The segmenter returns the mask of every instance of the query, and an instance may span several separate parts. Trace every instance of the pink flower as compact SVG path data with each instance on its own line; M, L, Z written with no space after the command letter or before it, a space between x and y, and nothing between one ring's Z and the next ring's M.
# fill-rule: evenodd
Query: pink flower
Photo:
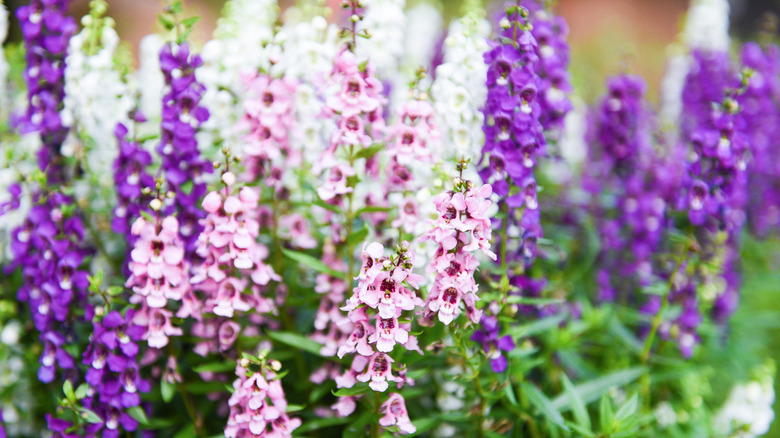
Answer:
M329 176L323 186L317 189L317 191L321 199L325 201L329 201L337 196L344 195L353 191L352 187L347 187L347 178L356 174L355 169L346 164L340 164L331 168Z
M289 240L292 245L299 248L309 249L317 246L317 241L312 236L309 230L307 222L303 215L296 213L292 214L286 215L280 218L279 223L282 229L282 236Z
M361 355L366 356L371 356L374 352L371 346L368 344L369 338L373 331L368 321L368 317L366 315L366 319L358 321L353 324L353 329L347 341L340 346L337 354L340 359L346 354L356 352Z
M379 424L385 427L396 425L398 426L400 432L404 434L410 434L416 432L416 428L410 421L406 407L404 398L399 393L392 393L386 401L382 404L381 409L384 414L385 415L379 419Z
M236 278L228 278L219 284L218 289L217 296L206 304L213 307L213 313L217 315L230 318L234 316L234 311L249 311L252 307L249 302L244 301L242 292L246 286L246 282Z
M401 328L397 318L386 318L378 317L376 320L376 331L370 336L370 341L376 343L378 351L387 353L392 351L396 343L406 344L409 339L409 335L407 331Z
M181 336L183 332L180 328L174 327L171 322L173 314L166 309L152 308L145 305L134 315L133 323L147 328L147 332L143 335L143 339L148 341L150 347L159 349L164 347L168 344L169 336Z
M280 382L273 371L265 369L247 376L247 370L238 364L236 372L239 378L233 382L234 391L228 402L230 409L230 415L224 432L226 437L243 437L247 436L268 437L290 437L292 432L301 425L300 419L288 417L286 413L287 404L284 392Z
M388 381L401 382L404 380L393 375L391 365L394 361L391 357L384 353L378 352L373 355L370 359L367 367L364 373L356 376L356 380L363 382L370 382L369 387L375 391L384 392L389 386Z
M355 397L347 396L338 397L337 402L330 407L337 412L338 417L346 417L355 411L356 407Z

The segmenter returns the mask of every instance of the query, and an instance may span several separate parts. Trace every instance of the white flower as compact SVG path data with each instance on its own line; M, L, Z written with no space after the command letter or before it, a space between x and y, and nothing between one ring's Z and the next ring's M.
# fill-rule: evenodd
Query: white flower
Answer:
M487 91L485 85L487 68L483 59L484 52L488 49L487 39L490 29L489 23L484 19L475 15L468 15L451 23L448 35L444 43L444 63L437 68L436 75L431 91L438 119L437 123L442 135L442 145L448 145L439 152L443 158L471 158L474 163L480 158L484 136L482 129L483 117L481 110L485 103Z
M688 12L683 33L683 40L689 48L725 51L729 49L730 42L729 33L729 0L693 0Z
M140 105L141 110L148 119L159 119L161 115L163 90L164 86L164 77L160 68L159 54L164 42L160 36L155 34L151 34L142 38L139 49L139 68L136 74L137 83L139 84L139 91L141 96Z
M356 54L360 60L370 59L374 65L379 79L392 79L396 74L400 60L404 50L404 43L405 17L404 12L405 0L366 0L362 2L365 7L364 18L359 25L359 29L367 29L372 36L368 39L358 38Z
M735 386L726 402L714 419L714 426L716 431L723 434L743 438L751 438L764 435L768 430L774 418L773 404L775 400L775 396L772 378L767 378L762 381L752 381L745 384L739 384ZM738 434L733 435L734 431Z
M661 120L674 129L682 112L682 93L691 63L687 51L698 49L716 51L728 51L730 46L729 27L729 0L692 0L681 35L683 46L676 45L672 47L673 53L667 61L666 72L662 81L661 92L662 103L661 108Z
M129 86L123 79L121 74L114 66L113 58L119 43L119 37L113 28L111 19L102 19L101 39L96 52L89 53L89 42L93 36L94 29L87 27L70 39L65 72L65 90L64 107L61 113L64 125L71 127L71 132L63 147L63 154L73 154L82 144L86 149L86 157L89 173L98 177L98 181L103 188L113 186L112 173L112 164L116 154L116 140L113 133L117 123L127 121L129 111L134 107L134 100Z
M241 134L235 127L243 112L243 97L245 93L245 86L241 80L243 73L269 69L272 50L267 46L274 38L273 27L279 16L277 1L265 0L231 0L226 6L214 32L215 38L205 44L201 53L204 65L196 70L196 78L207 88L201 102L210 111L210 117L202 126L198 136L199 143L209 147L222 140L234 149L238 149Z

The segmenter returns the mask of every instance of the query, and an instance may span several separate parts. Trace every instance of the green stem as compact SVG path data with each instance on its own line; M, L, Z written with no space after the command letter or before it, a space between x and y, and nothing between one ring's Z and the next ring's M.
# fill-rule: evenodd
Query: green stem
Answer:
M479 408L477 418L477 436L482 438L486 435L483 427L486 404L486 399L484 395L484 390L480 378L480 371L481 367L474 367L471 363L471 358L465 345L462 338L452 326L448 326L452 337L456 343L460 353L464 360L464 364L468 368L468 372L472 377L475 388L478 398Z
M370 437L373 438L378 438L380 435L380 427L378 422L372 422ZM380 396L379 392L374 392L374 408L378 414L381 405L380 404Z

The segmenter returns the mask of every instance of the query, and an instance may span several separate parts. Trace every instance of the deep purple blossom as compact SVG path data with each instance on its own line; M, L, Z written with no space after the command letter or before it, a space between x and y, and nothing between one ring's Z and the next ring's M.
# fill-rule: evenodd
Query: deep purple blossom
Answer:
M500 373L506 370L508 365L503 353L511 351L515 348L515 344L511 336L507 335L499 337L500 328L497 318L491 315L483 315L481 321L481 328L472 335L471 340L481 344L484 351L490 359L491 370L496 373Z
M572 89L570 75L568 71L570 60L570 50L567 40L569 29L564 18L556 15L542 7L536 0L529 0L522 2L530 11L530 22L533 26L532 33L537 42L536 49L538 60L534 65L535 71L540 78L539 101L541 107L540 120L545 130L553 134L558 133L562 130L565 117L573 108L570 96Z
M139 350L137 342L143 337L145 329L133 323L134 310L128 309L124 316L117 311L112 311L93 323L93 331L90 344L83 355L82 362L89 367L85 378L92 390L83 401L84 406L92 410L101 418L103 422L90 425L88 431L93 435L100 432L102 437L117 438L120 434L120 427L127 431L135 431L138 422L125 411L130 408L141 404L140 394L150 390L149 382L140 377L137 357Z
M599 301L612 301L618 298L634 300L635 296L628 296L639 286L648 286L653 279L656 269L652 257L660 250L667 206L665 185L670 182L664 167L664 160L655 153L651 144L652 120L644 96L647 86L639 76L621 75L608 79L607 93L601 101L598 112L593 116L594 126L589 134L589 147L584 188L592 194L591 208L601 239L601 247L596 278Z
M28 96L28 107L22 123L22 130L28 132L39 131L44 146L39 153L39 165L44 171L59 154L61 146L69 130L63 125L60 113L63 107L64 91L64 75L66 51L70 38L78 28L73 18L65 15L69 1L65 0L31 0L30 4L17 9L16 15L20 22L26 50L26 66L24 74ZM58 179L56 167L49 170L50 177Z
M178 45L171 43L163 46L160 55L160 63L167 87L167 91L163 98L162 121L162 138L157 150L162 158L162 164L169 190L175 193L174 202L167 214L175 212L180 223L180 235L185 244L187 257L191 261L195 256L195 249L202 226L198 223L206 215L199 207L200 199L207 193L207 186L203 178L204 174L212 172L212 164L200 156L196 135L199 128L209 117L209 111L199 103L205 91L204 86L196 81L195 69L203 64L201 57L190 53L189 46L185 43Z
M539 219L539 206L537 196L537 185L534 174L538 158L544 154L546 142L541 121L541 108L538 96L542 81L536 71L536 65L539 61L537 54L537 43L525 19L518 13L512 13L507 16L510 26L502 32L502 38L491 43L491 49L483 56L488 65L487 80L488 95L484 109L485 119L484 131L486 136L480 173L484 181L492 185L494 191L512 211L508 220L513 220L522 232L519 247L512 252L527 264L531 263L536 254L536 240L543 235Z
M750 136L750 146L752 158L748 164L748 181L750 197L750 207L749 214L751 227L761 235L780 226L780 162L777 158L780 154L780 126L777 122L780 118L780 49L772 44L762 49L758 44L750 42L742 46L742 65L751 70L748 86L739 99L741 110L746 122L745 132Z
M143 188L153 188L155 183L154 178L147 172L147 168L152 162L151 154L142 148L138 143L128 136L129 130L124 124L118 123L114 132L119 144L119 151L113 165L114 176L117 192L117 204L114 210L111 225L113 232L132 238L130 231L133 221L140 216L140 212L148 210L148 205L151 200L150 196L143 194ZM137 112L133 116L135 123L145 122L144 116ZM128 239L128 247L132 247L132 241Z
M34 195L34 205L24 223L12 233L11 248L15 260L9 269L21 268L23 281L18 291L18 299L29 304L36 328L39 332L43 350L40 360L39 377L41 381L50 382L55 379L57 368L64 371L66 378L75 378L75 362L62 347L66 344L74 342L73 335L74 309L78 308L85 312L84 318L91 318L91 308L86 301L86 292L88 285L87 273L82 266L88 253L82 247L84 229L82 221L76 214L66 215L66 211L71 209L72 199L57 192L46 195Z

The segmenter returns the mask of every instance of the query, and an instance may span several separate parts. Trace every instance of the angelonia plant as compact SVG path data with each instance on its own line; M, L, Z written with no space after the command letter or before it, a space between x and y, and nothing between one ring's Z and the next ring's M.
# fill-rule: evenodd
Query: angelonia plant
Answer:
M773 418L775 365L767 353L777 320L777 243L780 236L780 52L770 31L754 42L730 43L727 0L693 0L668 64L658 109L646 81L627 65L607 79L596 102L583 102L573 79L567 25L550 0L519 0L488 6L468 0L448 24L435 4L397 0L344 0L334 10L315 0L282 10L275 0L228 0L210 41L180 0L167 0L159 12L159 32L143 39L138 61L116 31L107 0L91 0L85 17L69 17L69 0L31 0L9 12L0 0L0 39L5 39L11 16L18 21L23 41L3 44L0 65L0 437L289 437L293 436L572 437L755 437L769 433Z

